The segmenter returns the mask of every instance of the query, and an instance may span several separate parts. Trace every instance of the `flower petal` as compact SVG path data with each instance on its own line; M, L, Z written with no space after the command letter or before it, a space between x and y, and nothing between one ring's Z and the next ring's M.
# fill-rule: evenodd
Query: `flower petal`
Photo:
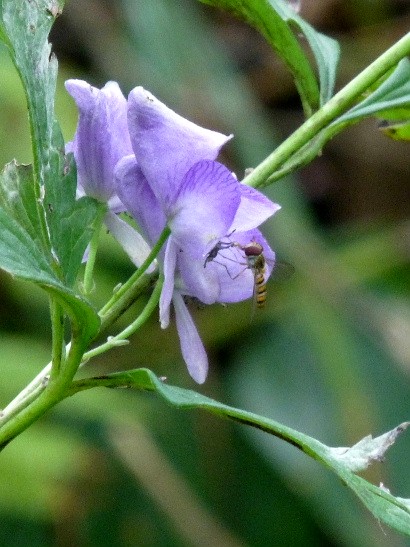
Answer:
M225 236L234 219L240 201L239 184L228 169L218 162L206 160L195 164L186 174L176 197L174 205L170 212L169 225L175 238L184 252L188 252L193 257L202 258L206 247L210 241L219 239Z
M164 329L168 327L170 319L170 305L174 291L175 279L175 272L178 252L178 248L173 239L172 234L168 240L165 252L164 265L164 281L159 304L161 329L162 327Z
M281 208L278 204L272 202L262 193L246 185L240 184L241 202L230 230L231 231L237 230L242 232L254 229L264 222Z
M149 255L151 249L147 243L140 234L126 222L113 213L112 212L108 212L105 217L104 222L109 231L125 251L136 266L139 268ZM150 273L155 270L155 263L152 263L146 272Z
M115 169L116 192L129 213L133 216L144 234L152 246L157 241L166 223L165 215L160 207L159 203L137 163L134 155L130 155L119 161Z
M208 368L208 359L202 342L195 325L181 295L177 292L174 293L173 301L175 312L177 329L180 340L182 354L188 369L189 374L198 384L202 384L206 379Z
M219 299L220 293L219 272L213 268L204 268L204 259L195 259L185 252L179 252L177 260L178 269L183 284L175 282L181 294L185 294L195 297L203 303L208 305L221 300Z
M141 87L136 87L130 92L128 100L128 121L132 144L137 161L158 199L164 204L172 203L174 196L177 192L185 174L197 162L204 159L214 160L217 156L220 149L231 137L201 127L187 120L170 109Z
M110 199L114 192L114 184L113 173L115 165L122 156L132 153L127 123L127 103L117 83L109 82L100 90L81 80L68 80L65 84L67 90L74 99L79 110L79 121L73 142L68 144L67 150L73 151L77 164L79 185L84 189L85 193L101 201L106 202Z

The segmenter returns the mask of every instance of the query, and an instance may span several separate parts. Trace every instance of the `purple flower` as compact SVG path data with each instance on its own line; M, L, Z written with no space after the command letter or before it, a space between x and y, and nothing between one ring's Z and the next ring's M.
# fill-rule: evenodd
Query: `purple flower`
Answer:
M108 205L108 211L104 219L105 224L112 234L119 242L137 266L141 265L150 251L148 245L134 229L115 214L126 210L116 194L114 179L114 168L120 159L132 153L132 149L128 131L127 114L127 102L116 82L109 82L100 90L81 80L66 80L65 86L67 90L74 99L79 110L79 121L73 141L66 144L66 152L73 152L77 167L77 196L88 195Z
M280 208L257 191L241 184L227 168L215 161L220 149L231 137L202 128L176 114L142 88L137 86L130 94L128 100L128 127L134 154L120 160L115 170L118 195L126 208L135 218L148 241L153 245L167 223L172 231L160 260L164 275L164 283L160 301L160 319L163 328L168 327L172 300L183 356L190 374L197 383L205 382L208 366L206 354L201 340L183 299L184 295L194 297L206 304L217 302L237 302L253 296L254 276L240 247L254 240L262 244L267 263L266 279L270 274L275 255L257 228L263 222ZM221 250L213 256L214 245L220 245Z
M88 195L102 202L108 202L111 210L122 207L115 194L114 180L113 176L114 168L119 159L133 152L128 132L127 117L127 102L116 82L109 82L100 90L81 80L66 80L65 85L66 89L74 99L79 110L79 121L73 141L67 144L67 151L73 151L76 161L78 176L78 186Z

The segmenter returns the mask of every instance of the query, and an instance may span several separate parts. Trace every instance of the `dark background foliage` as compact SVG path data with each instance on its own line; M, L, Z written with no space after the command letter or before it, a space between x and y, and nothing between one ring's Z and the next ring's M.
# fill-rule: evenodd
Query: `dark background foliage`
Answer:
M265 226L265 233L281 259L294 265L294 276L269 282L267 308L251 319L251 303L193 311L210 356L211 375L200 391L216 399L272 417L335 446L348 446L371 432L375 436L409 418L410 333L409 286L409 144L390 141L379 132L376 120L368 120L337 136L306 169L268 188L269 197L282 204L283 210ZM197 412L176 411L151 396L125 391L102 390L80 394L62 404L12 443L2 454L0 501L0 545L292 545L403 546L406 540L380 526L338 481L320 466L281 441ZM198 123L236 136L223 153L223 161L239 175L260 161L302 122L302 111L292 79L264 41L253 29L224 13L190 0L121 0L72 0L56 23L50 38L61 65L56 108L67 141L72 138L78 114L63 87L64 78L79 77L99 87L112 78L127 92L136 85L143 85L175 110ZM342 56L337 85L338 89L409 29L410 7L407 0L304 0L301 14L320 30L341 40ZM46 298L40 291L1 274L1 404L5 405L47 361L50 338ZM196 389L184 369L175 330L161 331L155 316L129 345L106 355L88 368L89 373L147 366L172 383ZM0 121L1 165L15 157L22 162L31 162L24 94L5 51L0 50L2 72ZM374 483L383 482L395 495L410 497L408 459L410 436L401 438L382 464L375 465L365 476ZM101 304L116 284L132 272L131 264L107 235L99 257L95 299Z

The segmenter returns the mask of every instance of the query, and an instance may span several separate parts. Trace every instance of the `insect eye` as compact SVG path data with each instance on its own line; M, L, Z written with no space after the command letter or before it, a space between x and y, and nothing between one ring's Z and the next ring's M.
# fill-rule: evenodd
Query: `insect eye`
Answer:
M248 244L242 247L246 257L258 256L262 254L263 250L263 248L259 243L255 242L252 242Z

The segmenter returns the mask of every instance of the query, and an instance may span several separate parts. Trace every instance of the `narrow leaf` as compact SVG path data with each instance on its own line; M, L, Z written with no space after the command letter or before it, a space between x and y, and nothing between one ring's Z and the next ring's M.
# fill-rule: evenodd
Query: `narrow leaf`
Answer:
M320 91L320 106L322 106L333 96L336 80L336 76L340 53L340 47L337 41L317 31L299 16L294 16L290 21L302 31L306 38L310 46L315 57L319 73Z
M203 2L232 12L237 16L244 19L261 33L275 51L287 65L293 76L305 111L307 115L318 108L320 102L319 95L319 89L314 72L301 46L283 16L277 11L269 0L244 0L240 2L233 0L200 0Z
M281 0L243 0L239 2L235 0L200 0L206 3L225 9L246 20L261 32L273 48L286 64L292 73L306 112L315 110L329 100L333 93L340 50L338 43L334 40L318 32L301 17L295 11L288 2ZM314 71L311 66L292 29L299 33L303 33L310 46L315 58L319 73L320 92Z
M410 108L410 62L407 58L403 58L399 63L391 75L372 93L365 99L336 120L332 125L354 120L355 121L379 113L405 107Z
M166 380L159 379L149 369L137 369L131 371L111 374L106 376L78 380L72 384L72 393L98 386L117 387L130 387L142 390L155 392L176 407L187 409L202 409L232 420L257 428L282 439L297 447L309 456L324 464L338 475L346 485L350 487L376 517L396 530L410 536L410 502L393 496L383 486L377 487L354 474L352 468L363 468L374 460L379 460L409 423L404 424L375 439L367 437L351 448L336 448L328 447L315 439L270 419L239 409L225 405L193 391L167 385Z

